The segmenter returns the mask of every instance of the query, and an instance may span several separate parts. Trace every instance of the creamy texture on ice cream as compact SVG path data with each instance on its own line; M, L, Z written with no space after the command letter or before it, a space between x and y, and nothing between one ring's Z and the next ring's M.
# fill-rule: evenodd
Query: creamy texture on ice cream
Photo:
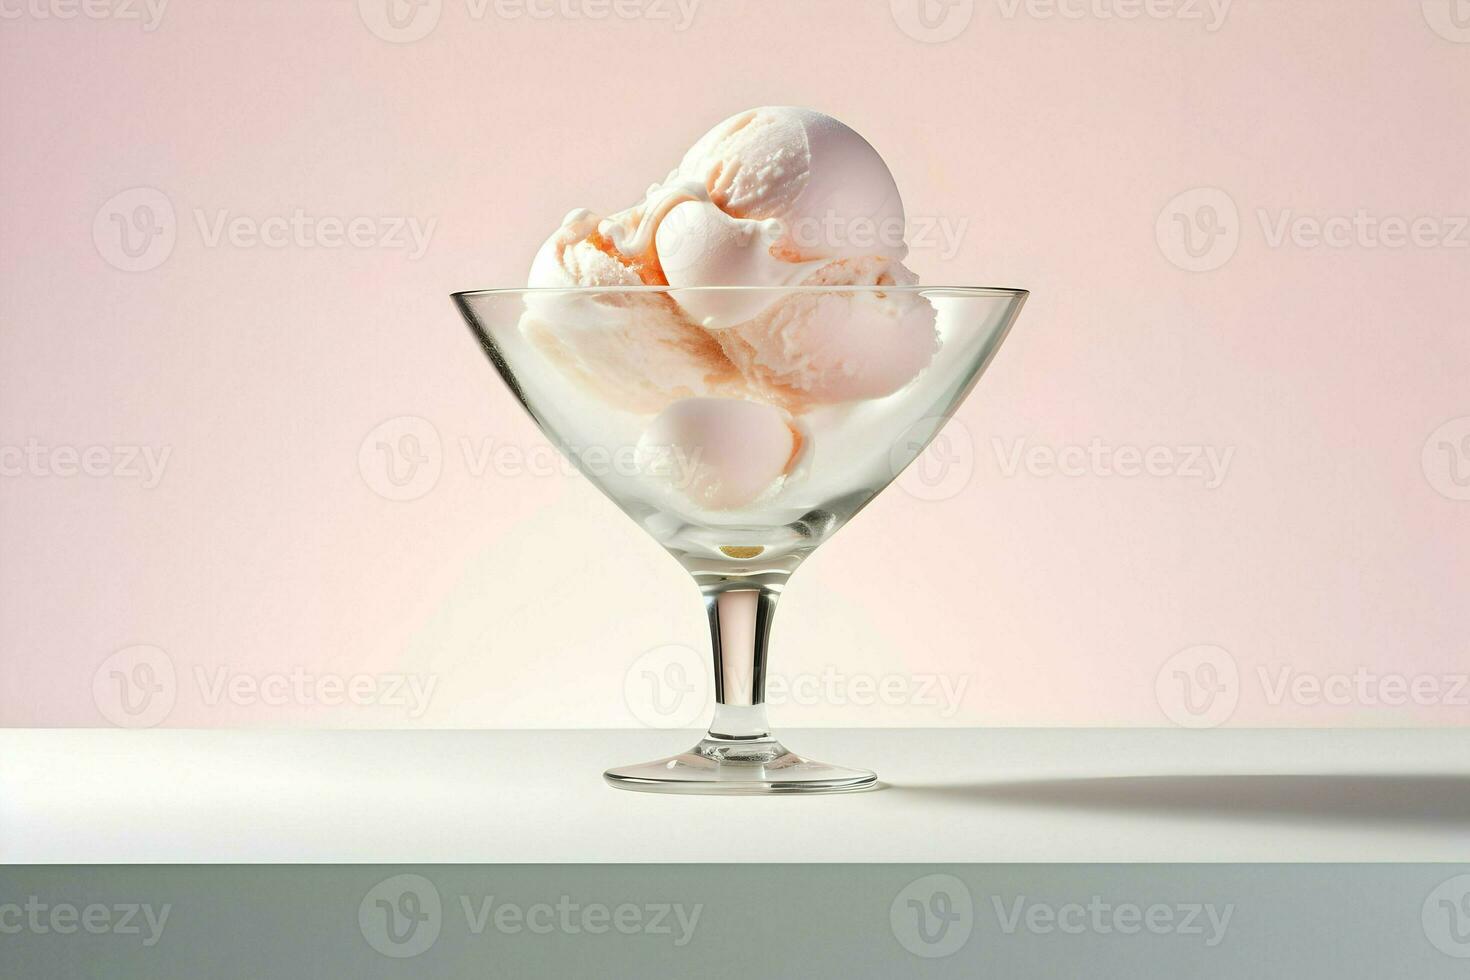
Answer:
M552 293L529 297L521 328L524 335L561 369L610 402L635 411L656 412L672 399L738 389L741 377L710 333L696 326L668 296L660 293L611 292L603 293ZM595 231L599 219L587 210L572 211L535 257L530 278L535 285L566 287L594 286L615 287L644 285L636 266L603 246Z
M725 510L741 508L763 498L778 489L802 447L803 439L783 412L770 405L742 399L692 398L673 402L650 423L636 447L639 470L663 482L708 509Z
M670 290L548 293L530 298L521 330L555 365L618 408L657 416L640 446L640 456L650 467L668 460L650 447L693 451L695 438L707 444L700 478L679 489L706 509L736 509L779 489L801 440L784 420L816 406L887 396L913 380L937 350L934 309L924 297L904 291L790 290L795 287L912 285L917 280L905 266L904 211L894 179L878 153L858 133L831 117L807 108L762 107L731 116L700 138L663 182L650 187L640 203L604 218L586 210L573 211L539 250L528 278L531 287L669 286ZM771 287L728 291L691 289L709 286ZM745 439L754 447L748 454L731 449Z
M815 291L792 293L749 321L714 334L750 386L796 411L811 405L885 396L909 382L926 366L936 349L933 308L924 298L900 293L877 296L867 292ZM844 262L837 264L861 283L860 267ZM832 285L851 285L852 281L838 281Z

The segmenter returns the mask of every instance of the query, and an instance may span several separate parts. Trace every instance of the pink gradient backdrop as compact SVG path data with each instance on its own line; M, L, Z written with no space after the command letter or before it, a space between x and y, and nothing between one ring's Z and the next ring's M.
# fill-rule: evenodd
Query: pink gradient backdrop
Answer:
M374 2L199 2L169 4L153 31L134 21L41 18L29 7L0 25L0 447L10 447L0 498L0 724L108 725L109 656L139 644L165 651L166 725L610 727L645 723L624 683L651 647L705 644L698 597L676 565L579 477L475 474L461 446L545 444L480 356L446 298L451 289L519 284L537 243L569 207L619 208L664 174L692 138L733 110L765 103L812 104L853 123L891 162L911 214L962 231L957 251L919 247L912 263L931 282L1028 286L1034 294L1012 338L949 435L950 485L938 501L894 487L810 561L783 599L774 669L785 676L838 677L836 691L775 708L781 725L1158 725L1180 720L1171 677L1218 678L1229 711L1191 715L1183 724L1280 725L1470 725L1470 691L1450 691L1470 666L1466 594L1470 579L1469 422L1432 432L1470 414L1470 235L1453 227L1470 209L1470 29L1458 34L1451 3L1236 0L1223 23L1164 17L1042 16L999 0L977 0L957 37L935 44L905 34L903 2L702 2L686 30L656 18L503 17L448 0L423 39L391 44L369 29ZM434 222L427 250L210 244L195 217L289 215L299 207L311 215ZM1233 455L1219 487L1191 476L1007 475L1003 448L1087 446L1199 447ZM438 483L414 501L385 500L358 449L379 424L402 415L427 419L440 438ZM154 187L175 210L176 245L157 268L129 273L92 228L115 194ZM1318 218L1356 214L1434 221L1440 243L1395 248L1271 242L1280 214ZM1185 214L1239 233L1235 254L1207 272L1181 269L1167 205L1191 188L1218 188L1238 211ZM1360 670L1442 685L1419 706L1356 693L1337 706L1270 691L1282 668L1320 680ZM298 674L378 683L372 705L324 706L316 696L211 695L220 678ZM162 478L65 476L67 447L169 450ZM893 676L906 692L896 704L857 705L853 678ZM388 676L433 676L423 711L393 703ZM920 690L928 678L966 688L947 708ZM1171 656L1210 644L1212 675ZM15 461L25 446L40 447L47 476Z

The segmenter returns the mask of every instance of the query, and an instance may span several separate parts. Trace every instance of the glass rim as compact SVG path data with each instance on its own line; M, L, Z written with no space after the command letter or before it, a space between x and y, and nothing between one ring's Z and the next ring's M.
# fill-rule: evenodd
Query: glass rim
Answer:
M455 291L450 297L458 300L499 295L544 295L563 294L578 295L688 293L851 293L858 292L939 294L964 297L1002 297L1021 300L1029 296L1030 290L1008 287L925 285L879 285L875 284L758 286L750 285L692 286L641 285L608 286L500 287Z

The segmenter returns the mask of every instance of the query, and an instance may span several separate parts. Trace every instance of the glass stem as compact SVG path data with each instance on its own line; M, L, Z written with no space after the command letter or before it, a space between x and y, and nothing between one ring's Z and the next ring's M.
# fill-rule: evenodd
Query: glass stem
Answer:
M743 741L770 738L765 705L765 686L767 663L767 641L779 593L765 586L723 584L703 589L711 629L716 705L709 732L711 738Z

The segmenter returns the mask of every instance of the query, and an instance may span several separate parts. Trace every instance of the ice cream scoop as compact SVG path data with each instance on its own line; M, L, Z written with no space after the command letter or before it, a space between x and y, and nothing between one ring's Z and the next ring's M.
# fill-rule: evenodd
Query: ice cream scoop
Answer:
M768 404L738 399L716 398L690 398L671 403L649 425L637 445L636 460L640 471L709 510L729 510L745 507L775 491L788 473L802 446L802 438L785 413Z
M934 307L925 297L901 290L885 291L824 289L820 286L869 284L893 285L889 273L868 260L843 260L829 266L812 289L790 291L754 319L713 334L751 388L797 413L814 406L888 396L910 382L929 363L938 347Z
M706 452L686 494L709 509L737 509L779 485L792 449L787 415L813 407L889 395L913 380L930 361L938 345L933 306L912 291L836 288L912 285L917 279L904 265L904 210L894 179L877 151L850 127L814 109L763 106L727 118L698 140L663 182L651 186L636 205L604 217L585 210L571 212L538 252L529 277L530 286L558 289L530 298L521 330L558 368L615 407L658 416L648 429L651 445L686 446L697 436ZM671 458L648 449L648 461L666 469Z
M655 412L674 399L713 392L740 391L742 380L716 340L689 320L666 293L617 290L585 293L572 287L621 287L642 285L639 268L595 235L600 218L588 210L570 212L560 229L541 247L533 263L530 284L555 291L529 296L521 332L558 368L617 407L645 413Z
M799 107L762 107L734 115L713 128L688 151L672 178L684 184L695 183L704 188L708 198L680 204L658 236L658 251L670 286L723 285L792 285L806 281L835 259L878 258L898 267L906 253L903 204L893 177L877 151L855 131L829 115ZM719 328L746 320L760 311L762 296L746 294L746 307L709 306L706 293L682 304L705 327Z
M907 252L902 239L903 207L896 183L878 152L855 131L835 118L811 109L796 107L761 107L734 115L714 127L687 152L676 172L680 179L701 182L715 205L737 219L777 219L786 227L788 248L802 258L836 258L879 253L900 261ZM891 234L882 242L847 240L855 224L883 225ZM848 228L828 228L834 223Z
M586 209L576 209L566 215L561 225L536 253L528 279L528 285L542 288L594 286L616 286L639 285L643 282L636 267L610 249L603 247L592 237L600 220L597 215Z
M641 414L655 413L674 399L712 393L747 391L746 383L712 335L692 326L667 296L659 293L632 294L616 293L544 296L531 303L521 323L522 333L553 365L613 407Z

